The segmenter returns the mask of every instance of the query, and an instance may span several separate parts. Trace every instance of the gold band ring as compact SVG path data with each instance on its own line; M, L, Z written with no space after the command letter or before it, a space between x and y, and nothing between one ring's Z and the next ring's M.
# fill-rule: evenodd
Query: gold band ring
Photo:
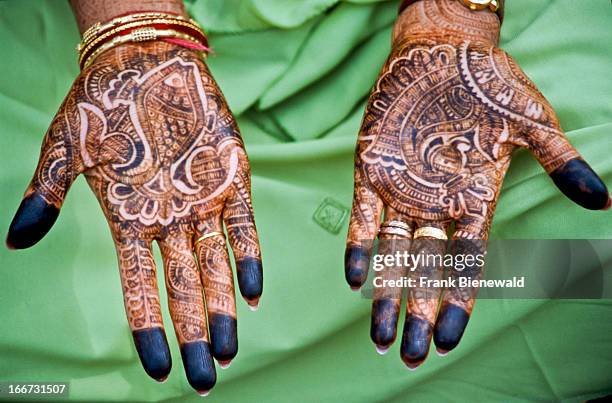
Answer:
M427 237L433 238L441 240L448 240L447 234L442 229L435 227L431 227L427 226L425 227L421 227L417 229L414 233L414 239L422 238Z
M205 240L206 239L216 236L222 236L225 240L225 234L222 232L218 231L214 231L203 235L197 239L194 243L194 247L195 246L200 242Z

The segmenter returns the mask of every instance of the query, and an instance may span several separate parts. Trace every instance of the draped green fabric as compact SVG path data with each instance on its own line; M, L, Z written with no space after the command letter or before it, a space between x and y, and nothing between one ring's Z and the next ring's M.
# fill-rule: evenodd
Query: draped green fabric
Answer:
M228 370L218 369L218 384L207 399L220 402L405 401L577 401L612 393L612 307L609 300L557 301L479 300L460 346L444 359L433 354L415 373L404 370L397 342L386 356L377 355L369 338L370 301L350 291L344 281L343 254L352 189L353 150L366 97L389 50L390 32L399 1L353 0L188 0L188 11L209 30L214 54L207 60L239 122L252 164L254 203L263 252L265 281L261 309L254 313L238 300L239 354ZM72 400L195 401L201 399L188 386L166 308L164 314L173 356L173 371L165 385L150 380L141 368L125 317L115 253L108 228L93 195L81 177L73 186L55 226L48 236L32 249L15 252L0 249L0 381L70 381ZM501 46L514 56L556 109L569 138L609 185L612 181L612 82L609 78L612 61L612 11L609 0L508 0ZM74 49L79 34L66 0L0 0L0 189L0 227L5 232L35 167L42 136L78 71ZM508 174L493 227L494 238L612 238L609 213L583 211L563 197L528 152L517 151ZM326 221L315 213L326 199L331 212Z

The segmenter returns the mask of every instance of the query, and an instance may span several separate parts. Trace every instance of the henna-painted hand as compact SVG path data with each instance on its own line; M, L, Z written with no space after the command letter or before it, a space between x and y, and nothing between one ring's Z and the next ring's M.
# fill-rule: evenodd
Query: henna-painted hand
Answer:
M237 354L237 328L233 278L224 236L218 235L196 242L202 235L226 229L236 262L240 291L250 306L256 307L262 292L262 270L260 252L250 198L250 168L237 125L221 93L206 66L194 51L161 42L138 45L125 45L106 52L78 77L46 134L36 172L9 230L7 246L19 249L32 246L46 234L56 219L69 187L79 174L83 173L106 215L117 250L126 311L138 353L146 372L158 381L164 380L170 372L171 360L161 314L152 244L156 240L162 252L169 306L188 381L199 392L206 392L214 386L217 377L212 356L222 365L228 364Z
M453 240L472 239L470 244L456 242L450 253L465 253L466 247L477 253L485 247L501 186L515 148L524 147L531 151L562 192L573 201L586 208L596 210L610 208L610 199L605 185L567 140L550 105L510 56L496 47L499 31L499 20L489 11L472 12L455 0L426 0L412 4L397 22L393 49L371 94L358 140L355 168L355 192L347 245L345 269L347 282L354 290L364 284L372 251L372 240L377 237L383 212L385 221L402 221L414 231L421 227L436 227L445 231L454 223ZM473 308L476 289L451 289L442 296L439 290L409 287L406 315L401 346L401 357L407 366L414 368L426 360L432 336L439 352L446 353L458 344ZM402 290L374 288L371 337L380 352L386 350L395 340ZM410 253L445 254L446 241L426 238L412 243ZM439 278L440 267L421 266L412 274ZM398 248L387 242L382 253L394 253ZM385 276L394 278L399 275L392 267ZM402 236L380 236L397 242Z

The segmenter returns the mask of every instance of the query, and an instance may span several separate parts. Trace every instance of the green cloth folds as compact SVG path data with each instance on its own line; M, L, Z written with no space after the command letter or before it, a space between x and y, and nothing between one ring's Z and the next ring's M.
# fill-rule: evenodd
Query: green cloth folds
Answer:
M275 0L189 0L188 9L209 32L214 52L207 61L239 122L252 165L254 204L263 251L265 286L260 310L254 314L238 296L239 354L228 370L218 369L218 384L206 401L216 402L529 401L577 401L612 393L612 303L606 300L570 301L478 301L461 345L444 359L432 353L425 364L414 373L404 370L397 342L386 356L377 355L369 338L370 302L351 292L344 281L343 254L352 190L353 151L366 98L390 49L390 33L399 1ZM114 248L104 216L82 177L72 187L55 228L33 249L15 252L1 248L0 313L0 381L68 381L72 400L187 401L202 401L187 384L161 287L165 323L173 355L173 370L165 385L149 379L140 366L125 316ZM556 109L569 138L609 185L612 181L612 82L610 78L612 14L609 0L508 0L501 46L514 56ZM78 71L74 51L79 35L67 1L51 0L0 1L0 158L2 162L0 210L0 226L5 232L35 168L43 135ZM610 213L584 211L564 198L529 153L518 150L509 170L491 234L497 238L611 238ZM326 199L334 200L337 233L312 217ZM606 264L612 262L612 250L600 256Z

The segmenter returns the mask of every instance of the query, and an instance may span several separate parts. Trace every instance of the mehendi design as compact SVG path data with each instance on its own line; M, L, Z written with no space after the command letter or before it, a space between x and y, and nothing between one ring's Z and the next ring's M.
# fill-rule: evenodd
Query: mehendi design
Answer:
M212 356L225 365L237 354L236 312L231 268L225 242L196 242L203 234L222 231L225 224L237 264L240 289L250 305L256 305L262 292L261 255L251 206L249 165L237 125L219 89L197 52L162 42L150 42L137 45L122 45L100 55L92 66L80 74L45 137L38 167L9 232L8 245L17 248L27 247L37 242L50 228L74 179L82 172L103 209L116 245L127 316L145 371L157 379L165 378L170 370L170 360L162 320L151 243L157 240L162 253L170 311L190 384L198 390L210 389L216 379ZM208 324L203 292L208 305ZM211 362L201 362L206 356Z
M378 254L401 252L444 255L448 246L443 234L453 227L451 254L484 254L496 205L513 150L519 146L529 149L558 186L570 199L588 209L608 209L611 203L606 187L565 137L552 107L511 57L497 47L500 23L496 15L488 11L472 12L455 0L425 0L414 3L403 12L395 25L392 50L371 93L358 138L355 161L355 190L345 258L345 276L351 288L358 289L366 280L374 239L380 238ZM407 307L401 346L401 358L410 369L420 365L427 356L432 335L439 352L444 354L455 347L461 338L474 305L477 289L470 287L452 287L444 291L413 285L407 292ZM395 339L401 296L396 290L380 289L374 284L371 336L379 352L384 353ZM432 280L443 278L443 267L421 265L405 275L413 279L422 277ZM483 276L483 268L472 265L461 272L450 269L449 278L470 277L477 280ZM401 269L386 266L377 276L391 280L401 276ZM398 222L405 228L391 236L380 229L383 219L387 229L389 222ZM438 230L443 235L411 239L418 229Z
M150 244L145 241L138 240L131 242L123 241L117 244L117 252L120 265L121 277L125 306L130 327L133 331L153 327L163 327L162 315L159 300L155 263Z

